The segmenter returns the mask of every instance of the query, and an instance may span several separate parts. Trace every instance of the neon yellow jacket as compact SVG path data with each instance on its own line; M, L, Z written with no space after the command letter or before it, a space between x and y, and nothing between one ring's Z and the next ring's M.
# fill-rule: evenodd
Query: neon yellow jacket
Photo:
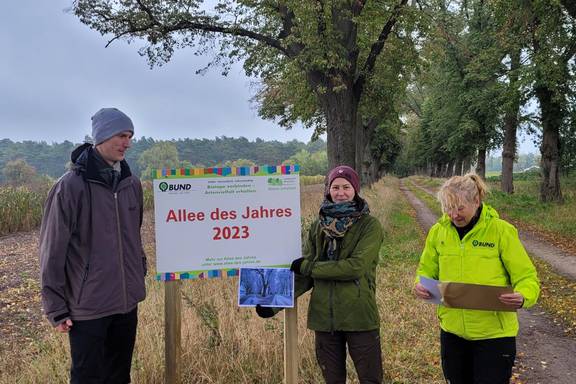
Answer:
M457 231L445 213L430 230L427 237L425 247L421 256L417 274L445 282L458 282L499 286L511 285L515 291L521 293L524 297L523 307L527 308L535 304L539 295L540 289L536 270L519 239L517 231L514 226L499 218L498 213L490 206L483 204L483 208L477 224L460 240ZM489 311L448 308L439 304L437 312L442 329L468 340L476 340L516 336L519 328L516 312Z

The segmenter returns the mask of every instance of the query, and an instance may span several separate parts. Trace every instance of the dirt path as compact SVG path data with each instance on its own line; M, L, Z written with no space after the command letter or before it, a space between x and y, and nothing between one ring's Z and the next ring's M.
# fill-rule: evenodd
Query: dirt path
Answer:
M518 312L520 324L520 330L517 340L518 351L515 372L516 383L537 384L572 384L576 382L576 369L573 368L576 361L576 340L566 337L561 327L554 323L550 318L540 307L536 306L528 310L522 310ZM437 216L405 186L401 180L401 189L404 194L417 213L417 221L425 232L436 222ZM552 246L544 244L532 239L528 244L522 239L529 253L547 261L544 255ZM551 259L558 256L554 254L545 256ZM557 266L564 265L558 262ZM529 245L533 248L528 250ZM563 252L558 250L554 252ZM427 192L424 188L419 187Z

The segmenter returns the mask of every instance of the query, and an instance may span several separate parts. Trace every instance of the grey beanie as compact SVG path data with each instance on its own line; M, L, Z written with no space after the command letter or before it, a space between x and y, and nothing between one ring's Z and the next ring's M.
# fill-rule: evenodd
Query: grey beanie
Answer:
M134 133L134 128L131 119L125 114L116 108L102 108L92 116L92 134L93 144L97 145L120 133L127 131Z

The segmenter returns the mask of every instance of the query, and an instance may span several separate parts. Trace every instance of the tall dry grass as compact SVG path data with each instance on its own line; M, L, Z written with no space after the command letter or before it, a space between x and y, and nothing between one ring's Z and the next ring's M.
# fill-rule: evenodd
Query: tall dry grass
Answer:
M43 205L47 194L47 189L38 191L33 190L23 186L19 187L5 186L0 186L0 236L20 231L28 231L33 229L40 225Z
M283 314L267 320L258 318L252 309L236 307L237 293L237 278L229 279L198 281L187 281L182 284L182 341L183 383L281 383L283 378ZM441 382L438 360L437 327L433 307L415 300L411 293L418 253L422 244L422 237L418 232L410 210L399 191L397 179L387 178L363 193L370 203L372 213L381 220L385 233L385 240L379 269L377 298L380 310L383 353L387 383L428 384ZM140 323L132 373L134 384L163 383L164 330L163 325L164 291L162 283L147 277L148 297L139 307ZM0 382L29 384L36 383L66 383L69 362L66 336L56 334L47 327L45 339L37 342L23 361L14 362L9 375L0 373ZM305 328L309 293L298 299L299 315L298 323L299 373L301 383L323 383L314 354L313 333ZM302 206L303 225L310 223L322 199L323 186L310 186L302 189ZM357 383L352 364L348 361L349 382ZM154 258L154 246L151 240L145 245L152 262ZM144 232L150 231L150 222Z
M300 179L300 183L302 186L313 185L321 184L325 181L325 176L321 175L310 176L304 175L300 175L299 178Z

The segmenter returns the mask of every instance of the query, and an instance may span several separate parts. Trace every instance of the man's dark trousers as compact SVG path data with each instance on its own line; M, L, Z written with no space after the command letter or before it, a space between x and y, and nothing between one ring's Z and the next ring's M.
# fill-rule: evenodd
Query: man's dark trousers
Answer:
M93 320L79 321L74 321L69 334L72 361L71 372L71 384L123 384L130 383L130 375L131 363L137 328L137 308L126 314L117 314Z

